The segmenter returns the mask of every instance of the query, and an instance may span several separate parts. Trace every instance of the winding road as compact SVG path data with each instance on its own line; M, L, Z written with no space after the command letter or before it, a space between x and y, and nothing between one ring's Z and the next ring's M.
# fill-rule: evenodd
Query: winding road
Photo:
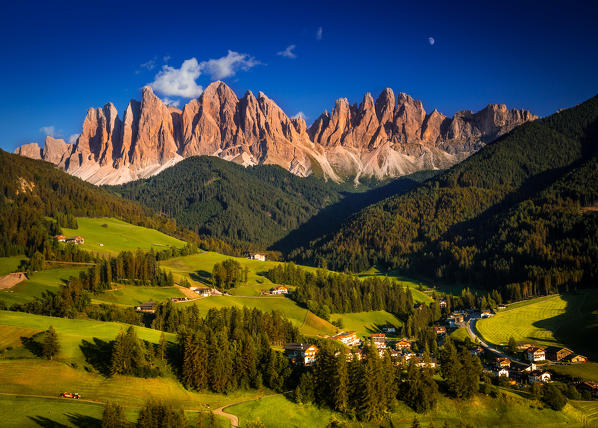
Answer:
M500 351L484 342L479 335L475 325L478 319L478 318L473 317L468 320L466 327L467 331L472 340L477 343L481 346L487 351L492 353L500 357L506 358L510 359L512 363L522 366L526 366L527 364L523 362L519 361L515 359L511 356L505 353Z

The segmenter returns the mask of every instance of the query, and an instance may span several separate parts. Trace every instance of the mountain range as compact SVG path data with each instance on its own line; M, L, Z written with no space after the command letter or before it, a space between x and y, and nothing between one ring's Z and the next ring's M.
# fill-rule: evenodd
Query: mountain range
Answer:
M278 165L296 175L303 177L314 175L337 182L364 177L384 178L403 176L420 170L445 169L463 160L488 143L519 125L538 118L526 110L509 109L504 105L491 104L477 113L462 110L450 118L436 111L427 114L422 103L401 92L396 98L391 89L385 89L376 100L367 92L359 105L350 105L346 98L338 99L331 113L325 112L308 128L303 118L289 118L277 104L260 91L256 97L250 90L240 99L225 83L218 81L209 85L199 98L191 100L182 110L163 103L148 85L143 88L141 101L131 100L121 120L114 105L110 102L101 108L89 108L81 132L75 144L66 144L64 140L47 137L43 149L36 142L24 145L15 149L16 154L53 163L71 174L94 184L120 184L155 175L185 158L197 155L211 155L246 166L266 164Z

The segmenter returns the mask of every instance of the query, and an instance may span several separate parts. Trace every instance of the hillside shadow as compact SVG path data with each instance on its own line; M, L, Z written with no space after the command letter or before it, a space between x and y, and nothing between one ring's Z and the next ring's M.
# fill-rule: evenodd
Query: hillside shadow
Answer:
M46 417L42 416L29 416L28 418L33 421L33 422L39 426L46 428L69 428L67 425L60 423Z
M367 206L378 202L389 197L405 193L418 185L426 179L434 175L430 172L426 174L418 173L396 179L389 183L364 192L355 193L347 192L342 192L343 198L338 202L325 207L303 224L272 245L269 249L287 253L293 249L305 246L315 239L329 233L334 233L346 219Z
M190 275L191 279L197 282L200 282L207 285L211 285L212 283L212 276L210 272L203 270L197 270L197 271L190 273Z
M34 355L37 357L42 357L42 345L36 339L43 333L39 333L35 335L30 337L21 336L20 340L24 347Z
M79 414L67 414L67 418L69 419L69 422L75 426L83 428L102 428L102 423L101 419L95 418L87 415Z
M570 349L577 354L581 354L592 360L598 359L598 343L595 339L598 335L598 292L591 290L586 290L575 293L561 294L561 298L566 301L565 311L561 314L552 317L537 321L532 324L535 327L551 331L554 337L554 345L562 345ZM541 339L545 342L553 342L552 340Z
M83 339L80 348L86 361L90 364L100 373L105 376L109 376L110 375L113 341L107 342L97 338L93 338L93 343Z

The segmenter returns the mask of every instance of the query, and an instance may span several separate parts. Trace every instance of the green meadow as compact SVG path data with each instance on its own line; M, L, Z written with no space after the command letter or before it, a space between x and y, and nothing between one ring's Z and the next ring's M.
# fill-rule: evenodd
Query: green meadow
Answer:
M156 230L134 225L112 218L95 218L81 217L77 219L78 229L74 229L62 228L64 236L69 237L78 235L83 237L85 241L79 248L97 253L115 255L121 251L130 250L135 250L139 248L148 250L152 248L158 250L173 246L178 247L183 247L186 243Z
M107 290L101 293L94 294L92 298L92 303L102 303L117 304L129 306L134 306L146 302L158 302L167 300L178 297L185 297L177 287L126 286L119 284L117 289Z
M565 346L580 354L585 355L594 360L598 358L598 341L587 339L598 337L598 290L585 290L574 294L556 295L528 301L521 305L500 312L492 318L479 320L476 325L477 329L484 339L494 344L506 344L511 336L518 341L528 341L544 346Z
M19 256L4 257L0 257L0 276L6 275L10 273L18 271L18 266L22 260L27 260L27 257L23 255L17 255Z
M578 378L598 382L598 363L594 362L589 362L581 364L555 365L550 366L550 371L558 374L563 375L569 376L574 379Z
M24 303L32 300L36 297L41 296L44 291L56 292L60 286L66 283L70 277L78 276L80 271L89 268L86 266L81 266L69 265L66 267L54 268L33 273L28 280L22 282L9 289L0 290L0 301L4 301L7 305L11 305L15 303Z
M364 338L374 333L379 333L380 331L379 326L386 324L391 324L398 328L404 323L388 312L382 310L378 311L353 313L333 314L331 316L331 320L334 321L341 320L343 325L342 330L349 331L356 331L358 336Z

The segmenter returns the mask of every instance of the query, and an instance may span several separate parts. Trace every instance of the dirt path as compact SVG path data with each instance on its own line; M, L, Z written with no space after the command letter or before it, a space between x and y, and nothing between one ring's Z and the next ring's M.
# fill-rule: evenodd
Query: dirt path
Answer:
M15 273L11 273L7 275L0 277L0 289L7 289L11 288L21 282L27 280L27 276L22 272L17 272Z
M232 428L239 428L239 421L237 416L223 411L224 409L243 403L247 402L260 400L260 399L272 397L280 395L284 395L289 393L292 391L287 391L287 392L275 394L265 395L261 397L250 399L244 400L226 405L214 410L213 413L222 416L230 420Z

